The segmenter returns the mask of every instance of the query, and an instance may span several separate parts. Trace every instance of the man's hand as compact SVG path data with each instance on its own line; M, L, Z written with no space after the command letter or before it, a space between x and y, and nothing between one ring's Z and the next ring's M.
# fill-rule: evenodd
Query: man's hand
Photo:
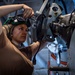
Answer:
M24 10L23 17L26 18L30 17L34 15L34 12L32 8L26 5L24 5L23 8Z

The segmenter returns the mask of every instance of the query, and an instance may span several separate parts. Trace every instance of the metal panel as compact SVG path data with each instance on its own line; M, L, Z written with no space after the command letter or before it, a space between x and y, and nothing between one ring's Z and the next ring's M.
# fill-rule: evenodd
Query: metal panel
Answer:
M75 56L75 29L74 32L73 32L70 44L70 47L68 51L68 65L70 69L70 75L75 75L75 58L74 60Z

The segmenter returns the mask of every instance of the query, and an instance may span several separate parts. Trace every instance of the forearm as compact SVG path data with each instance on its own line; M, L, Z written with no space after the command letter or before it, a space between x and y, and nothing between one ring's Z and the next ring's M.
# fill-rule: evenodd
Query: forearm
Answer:
M0 20L0 36L2 32L2 24Z
M0 6L0 17L4 16L10 13L23 8L23 6L26 7L24 6L28 7L24 4L15 4L11 5L8 5Z
M30 47L31 45L32 55L36 55L35 54L39 48L40 44L40 42L36 41L38 42L34 42L34 43L30 45Z
M0 6L0 17L4 16L16 10L23 8L24 4L17 4L13 5L8 5ZM0 20L0 35L2 32L2 24Z

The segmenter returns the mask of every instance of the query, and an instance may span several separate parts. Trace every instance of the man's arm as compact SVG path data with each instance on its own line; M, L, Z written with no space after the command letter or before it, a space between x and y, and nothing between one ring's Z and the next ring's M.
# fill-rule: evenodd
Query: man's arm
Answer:
M28 6L24 4L15 4L11 5L8 5L0 6L0 19L3 15L4 16L10 13L20 9L24 9L23 17L25 18L30 17L35 14L34 13L34 12L31 7ZM2 24L0 20L0 35L2 32Z
M0 19L0 36L2 32L2 24Z
M40 43L38 40L37 42L35 42L32 44L30 46L32 52L32 56L36 54L37 50L39 49Z
M0 17L4 16L10 13L23 8L24 10L24 17L26 18L33 15L34 13L34 12L31 7L28 6L24 4L15 4L11 5L8 5L0 6Z

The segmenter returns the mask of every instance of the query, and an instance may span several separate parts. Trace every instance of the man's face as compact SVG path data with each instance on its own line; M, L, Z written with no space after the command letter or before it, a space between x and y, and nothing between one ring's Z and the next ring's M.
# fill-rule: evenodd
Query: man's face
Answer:
M19 43L23 43L26 39L27 34L28 30L27 26L25 24L21 24L17 26L16 26L13 31L12 36L12 40L13 40Z

